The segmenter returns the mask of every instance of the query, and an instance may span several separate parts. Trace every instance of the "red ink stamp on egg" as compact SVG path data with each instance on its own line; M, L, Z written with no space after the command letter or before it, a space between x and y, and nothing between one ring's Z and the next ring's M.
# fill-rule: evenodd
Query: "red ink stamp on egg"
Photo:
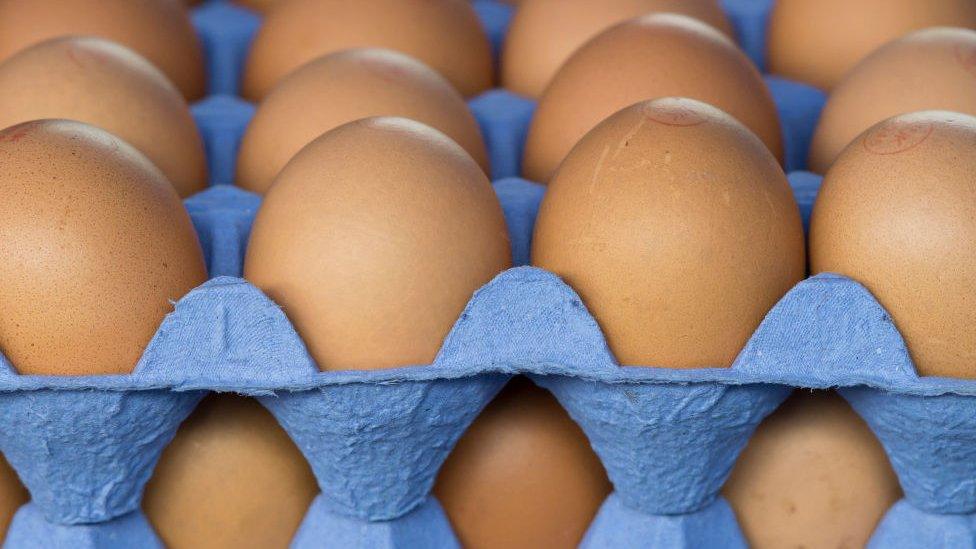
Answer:
M7 143L14 143L26 137L31 131L33 124L31 123L17 125L0 132L0 142Z
M933 132L933 125L928 122L912 123L896 120L887 122L869 134L863 141L866 150L877 155L893 155L903 153L915 148L926 140Z
M957 44L954 48L955 57L958 63L967 71L976 77L976 46L965 44Z
M645 108L645 114L647 118L653 121L664 125L678 127L687 127L696 126L704 123L705 119L697 112L690 108L684 106L671 104L664 107L649 105Z

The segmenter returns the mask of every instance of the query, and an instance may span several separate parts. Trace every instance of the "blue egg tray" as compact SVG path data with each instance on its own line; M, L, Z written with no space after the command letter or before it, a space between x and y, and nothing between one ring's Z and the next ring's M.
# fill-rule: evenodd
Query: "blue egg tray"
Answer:
M874 431L887 452L906 495L882 520L871 542L874 547L974 547L976 529L976 382L918 376L892 318L862 285L838 275L817 275L797 285L771 310L730 368L686 369L619 367L598 326L575 291L550 272L528 266L532 229L545 187L514 176L533 102L498 89L470 102L489 144L496 176L494 186L507 219L515 265L475 293L432 364L378 371L320 371L283 311L241 276L244 250L261 197L231 185L237 146L255 107L234 96L247 46L259 23L257 15L218 0L199 7L193 14L208 53L212 95L192 107L207 147L213 187L186 200L213 278L183 297L164 321L131 374L81 377L22 376L0 355L0 447L33 497L15 516L5 544L9 547L157 547L162 545L140 508L141 495L160 455L181 423L209 391L235 392L255 397L272 413L307 458L322 489L295 535L293 547L458 547L458 541L431 490L438 470L464 431L513 375L526 375L553 394L585 432L615 486L581 542L584 547L746 547L733 512L719 492L738 456L760 422L796 388L837 388ZM770 77L786 129L789 158L799 167L824 97L819 91ZM768 1L725 1L745 47L755 56L760 53ZM806 225L820 182L819 176L797 171L789 177ZM479 0L476 5L497 46L511 10L505 5Z

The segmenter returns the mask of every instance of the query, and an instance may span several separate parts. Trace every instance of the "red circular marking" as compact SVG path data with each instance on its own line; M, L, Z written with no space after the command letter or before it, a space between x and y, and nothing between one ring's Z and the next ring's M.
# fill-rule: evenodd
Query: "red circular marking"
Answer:
M650 105L645 110L646 117L654 121L667 126L684 127L696 126L701 124L706 120L703 116L691 108L679 105L673 105L662 106Z
M910 123L897 120L885 123L880 127L871 132L864 140L864 146L867 151L879 155L890 155L899 154L911 150L925 141L933 132L933 126L930 122Z
M966 70L976 76L976 46L964 44L958 44L954 47L954 51L957 62Z

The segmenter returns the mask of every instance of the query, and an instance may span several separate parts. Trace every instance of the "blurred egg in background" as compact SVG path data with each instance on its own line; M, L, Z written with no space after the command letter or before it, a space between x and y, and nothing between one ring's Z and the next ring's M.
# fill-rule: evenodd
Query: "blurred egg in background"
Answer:
M760 425L741 455L723 489L723 494L732 506L750 547L758 549L789 547L831 548L864 547L884 514L901 496L901 489L883 448L868 426L838 394L824 391L801 390L797 391Z
M185 100L179 92L157 68L128 48L103 39L84 37L61 37L42 42L20 51L0 64L0 89L5 90L0 106L0 128L35 119L54 118L78 120L104 129L120 137L138 149L159 167L182 196L188 196L206 188L207 172L203 143Z
M814 135L810 153L810 169L824 174L843 149L861 133L875 124L895 115L925 110L946 110L976 115L976 31L956 28L933 28L915 32L881 47L854 67L832 91Z
M933 26L949 26L976 28L976 2L969 0L780 0L774 3L768 27L767 67L771 73L811 84L825 90L830 90L841 80L845 73L876 48L909 32Z
M50 38L69 35L89 35L112 40L132 49L149 60L167 75L188 100L200 99L205 91L205 81L202 49L185 7L172 0L31 0L27 2L19 0L0 0L0 61L7 58L21 49Z
M576 548L612 487L603 467L584 434L550 393L523 377L515 377L482 412L457 444L439 474L434 493L443 506L463 546L471 549L500 547L533 549L539 547Z
M577 50L561 68L541 98L528 133L523 160L523 176L534 181L546 182L576 143L598 123L618 110L640 101L672 96L686 97L706 102L725 111L759 136L776 158L782 158L782 138L776 107L757 69L729 38L708 25L688 17L670 14L657 14L630 20L605 31Z
M348 122L373 116L401 116L427 124L443 132L460 144L487 173L489 168L487 154L477 122L461 96L442 76L415 59L392 50L361 48L332 53L310 62L285 77L260 104L243 138L237 164L237 181L240 186L256 192L265 192L281 168L305 145L326 131Z
M289 0L268 13L251 47L243 80L243 96L255 102L265 97L282 77L303 64L327 53L355 47L381 47L395 50L413 56L441 73L466 97L488 90L493 84L493 66L490 44L470 3L465 0L360 0L353 2L345 0Z
M709 24L729 36L733 36L733 30L725 14L716 0L526 0L521 2L511 22L505 41L501 62L501 83L506 89L531 97L539 97L559 68L575 50L605 29L631 18L652 13L675 13L695 18Z

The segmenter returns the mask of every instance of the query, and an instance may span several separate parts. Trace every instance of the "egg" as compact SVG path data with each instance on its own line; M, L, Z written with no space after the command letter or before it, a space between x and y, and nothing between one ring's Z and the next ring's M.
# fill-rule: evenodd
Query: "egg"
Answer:
M895 115L924 110L944 110L976 114L976 38L976 31L952 28L933 28L913 33L880 48L866 58L844 77L831 93L813 138L810 154L810 168L823 174L845 147L861 133L875 124Z
M265 14L272 8L282 3L281 0L234 0L236 4L240 5L259 13Z
M29 494L20 481L16 473L10 466L4 457L0 454L0 543L4 540L8 529L15 514L21 506L27 503L29 499Z
M256 192L265 192L281 168L305 145L326 131L348 122L373 116L400 116L416 120L442 131L464 147L485 171L489 170L487 154L478 124L462 97L442 76L413 58L390 50L378 49L351 49L323 56L303 66L284 78L261 103L243 138L237 166L237 181L240 186Z
M181 426L174 439L163 453L145 493L143 508L166 547L204 549L251 547L288 547L318 490L311 469L300 452L272 415L253 399L231 394L215 394L207 397Z
M559 68L575 50L603 30L628 19L649 13L672 12L696 18L713 26L728 36L733 36L732 28L717 0L605 0L598 2L590 0L527 0L521 3L513 18L505 41L501 65L501 80L504 87L514 92L531 97L540 96Z
M782 156L781 136L776 107L758 71L733 42L712 27L691 18L669 14L656 14L627 21L602 33L575 52L558 72L541 98L528 133L523 162L523 174L529 179L546 182L577 141L604 118L623 108L639 101L671 96L688 97L709 103L732 115L758 135L777 158Z
M976 379L972 358L976 355L976 178L976 118L964 114L930 111L900 115L875 125L850 144L827 173L812 213L810 238L811 268L814 273L831 272L847 276L863 284L883 305L902 334L919 375Z
M465 0L361 0L354 2L343 0L291 0L278 6L268 14L256 37L247 60L243 83L243 95L250 100L261 100L283 76L307 62L327 53L357 47L381 47L396 50L417 58L442 74L466 97L485 91L492 85L493 73L490 44L470 3Z
M767 50L769 72L829 90L839 82L847 72L872 51L886 43L912 31L935 26L951 26L976 28L976 2L970 0L808 0L775 1L768 27Z
M121 374L131 372L174 301L207 279L201 248L186 210L166 177L142 154L120 139L100 129L74 121L48 120L23 123L0 132L0 212L0 321L0 349L21 374L62 375Z
M798 209L782 169L760 140L730 116L707 104L684 98L665 98L631 105L603 121L579 142L553 177L540 208L532 245L532 263L558 275L577 291L601 327L612 351L622 365L694 368L729 366L772 306L805 275L803 231Z
M180 3L169 0L34 0L27 2L16 0L0 0L0 61L22 49L50 38L68 35L84 35L97 36L121 43L139 53L157 66L168 76L187 99L194 100L204 96L205 86L202 49L185 8Z
M576 548L601 505L612 489L603 467L582 431L548 392L537 387L526 378L516 377L484 410L457 444L439 474L433 493L443 506L463 546L469 549L504 547L510 549L554 548Z
M462 148L439 131L410 119L382 117L355 121L331 130L304 147L283 169L268 192L256 218L245 260L245 276L279 304L297 329L321 369L374 369L431 363L445 338L475 291L512 263L503 213L486 175Z
M50 118L72 119L100 127L120 137L141 151L161 169L182 196L188 196L206 188L207 170L203 144L187 105L181 94L158 69L137 54L122 46L102 39L81 37L63 37L42 42L21 51L0 64L0 89L4 90L4 100L0 102L0 129L31 120Z
M881 445L867 425L841 397L831 392L796 392L762 423L739 458L723 490L723 494L734 509L740 526L750 546L756 549L791 547L821 548L864 547L884 514L902 496L898 481Z

